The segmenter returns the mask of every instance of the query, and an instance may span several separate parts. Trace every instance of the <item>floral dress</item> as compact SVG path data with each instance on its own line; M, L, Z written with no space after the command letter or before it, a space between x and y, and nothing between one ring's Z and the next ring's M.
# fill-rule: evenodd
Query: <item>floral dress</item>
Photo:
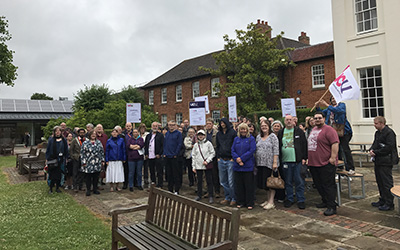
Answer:
M103 147L100 141L96 139L94 143L88 140L84 142L83 143L81 149L81 156L82 172L87 173L91 173L100 172L101 170L102 163L104 160L104 154Z

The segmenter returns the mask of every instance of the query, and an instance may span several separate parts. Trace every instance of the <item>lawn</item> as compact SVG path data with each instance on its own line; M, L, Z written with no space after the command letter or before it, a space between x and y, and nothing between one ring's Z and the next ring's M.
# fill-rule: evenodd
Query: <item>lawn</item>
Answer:
M110 225L105 224L102 220L93 215L85 206L80 205L70 196L64 193L49 195L47 184L43 181L37 181L23 184L11 185L7 183L7 179L2 169L6 167L11 167L15 166L15 156L9 156L7 157L0 157L0 249L110 249L111 245L111 232Z

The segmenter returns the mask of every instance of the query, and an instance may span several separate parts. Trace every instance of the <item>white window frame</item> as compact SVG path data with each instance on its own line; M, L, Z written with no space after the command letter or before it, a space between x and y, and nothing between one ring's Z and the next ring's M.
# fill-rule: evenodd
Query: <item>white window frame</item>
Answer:
M177 113L176 112L175 117L176 124L180 125L183 121L183 117L182 113Z
M219 110L213 110L212 113L212 118L214 121L214 123L220 122L219 121L221 118L221 111Z
M167 116L166 114L162 114L161 117L161 123L162 127L165 127L167 124L168 123Z
M312 79L312 88L324 88L325 86L325 79L324 68L324 64L320 64L316 65L312 65L311 67Z
M373 118L377 116L384 116L385 111L384 108L384 99L382 79L382 73L381 66L375 66L371 67L358 69L358 73L360 81L361 101L361 106L362 108L361 112L363 118Z
M194 82L192 84L192 93L193 99L194 99L199 96L200 96L200 82L198 81Z
M362 33L374 31L378 29L377 6L377 0L355 0L354 3L355 22L356 30L357 34L362 34Z
M161 104L166 104L167 102L167 88L162 88L161 91Z
M149 93L149 101L148 99L149 105L154 105L154 90L150 90Z
M176 88L176 102L182 102L182 85L177 85Z
M220 89L214 85L218 84L216 83L220 83L220 81L219 77L217 78L212 78L211 81L211 97L219 97L220 91Z

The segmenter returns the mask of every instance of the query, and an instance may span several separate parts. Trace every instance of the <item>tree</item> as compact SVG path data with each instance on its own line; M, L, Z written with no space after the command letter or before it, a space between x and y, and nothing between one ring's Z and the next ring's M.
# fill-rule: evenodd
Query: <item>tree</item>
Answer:
M117 100L123 100L128 103L140 103L144 104L144 99L143 95L138 89L133 87L130 85L128 86L123 88L121 92L114 94L113 98L114 97Z
M290 62L287 53L290 49L281 49L277 48L277 44L283 33L272 39L268 35L269 30L264 32L256 28L255 24L249 24L246 31L240 30L236 30L236 39L230 39L227 34L223 37L225 42L224 51L213 55L216 60L217 70L201 68L215 75L223 75L227 76L228 82L224 85L219 84L217 87L222 88L225 97L232 96L236 96L237 100L237 109L239 115L245 115L250 112L267 109L266 101L269 90L269 84L275 83L278 79L276 75L279 70L289 66L294 66L294 63Z
M48 96L44 93L35 93L29 98L32 100L53 100L53 97Z
M6 43L7 41L11 40L12 37L8 30L8 20L6 20L4 16L0 16L0 84L5 84L9 86L14 86L14 82L18 76L16 72L18 67L13 64L13 55L15 52L9 49Z
M91 85L91 87L89 87L85 85L85 89L83 91L82 89L78 91L76 95L74 95L75 101L73 106L73 110L76 111L81 109L82 107L85 111L96 110L101 110L104 108L104 104L112 100L112 96L111 95L112 93L108 86L104 84L100 85Z

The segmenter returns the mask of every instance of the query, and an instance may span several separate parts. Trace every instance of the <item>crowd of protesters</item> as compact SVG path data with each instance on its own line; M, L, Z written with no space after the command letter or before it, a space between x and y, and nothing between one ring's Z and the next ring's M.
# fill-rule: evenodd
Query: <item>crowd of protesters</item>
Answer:
M195 200L199 201L206 196L209 203L214 203L216 198L221 198L223 188L223 198L219 204L252 210L257 202L265 210L275 209L275 201L283 202L285 207L290 207L295 203L299 209L306 209L305 186L305 176L311 175L316 189L321 197L321 203L315 205L319 208L326 208L325 216L336 214L336 187L335 180L338 158L343 159L349 175L356 174L349 146L352 133L350 124L346 118L346 106L342 103L337 104L331 97L330 104L324 101L316 102L317 112L300 123L296 117L287 114L283 122L262 116L256 124L244 117L239 117L238 122L231 123L227 118L223 118L215 125L213 119L208 118L205 126L190 126L189 121L185 120L179 125L174 121L168 121L166 128L156 121L151 124L149 132L144 124L140 124L138 128L128 122L123 130L119 125L112 130L110 139L105 133L102 125L87 124L86 128L76 128L71 132L64 123L54 128L53 135L49 140L46 156L48 164L50 194L56 186L56 192L61 192L60 188L86 191L86 195L99 194L107 182L111 192L129 188L131 192L145 188L151 183L160 188L166 187L170 192L179 195L182 185L183 176L187 174L188 186L197 190ZM385 167L379 167L380 161L375 161L375 169L381 200L372 204L382 210L393 210L393 198L388 191L393 184L390 165L395 162L389 159L383 163ZM375 126L378 130L375 140L382 140L374 143L370 151L371 156L379 160L384 151L394 155L395 137L394 132L387 127L383 117L377 117ZM286 181L283 189L269 188L266 183L269 176L280 176ZM255 192L257 188L263 191L261 200L256 200ZM384 140L390 140L390 148L381 149ZM322 111L319 105L324 105L329 107ZM85 179L87 188L82 186ZM49 164L55 160L57 164ZM389 139L381 138L388 135Z

